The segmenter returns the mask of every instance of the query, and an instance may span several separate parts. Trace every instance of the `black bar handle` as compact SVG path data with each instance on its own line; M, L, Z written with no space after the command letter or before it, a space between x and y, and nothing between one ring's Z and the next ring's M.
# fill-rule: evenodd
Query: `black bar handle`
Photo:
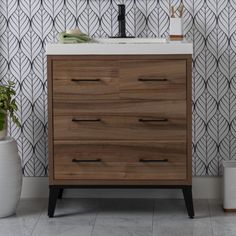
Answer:
M140 159L139 162L146 163L164 163L168 162L168 159Z
M92 159L86 160L72 159L72 162L77 163L94 163L101 162L101 159Z
M97 78L99 79L71 79L72 82L101 82L101 79Z
M139 118L139 122L145 122L143 123L147 122L145 123L152 122L168 122L168 119L166 118L150 119L145 119L141 118L140 120Z
M84 119L74 118L73 117L72 122L101 122L101 119Z
M164 82L169 81L165 78L138 78L138 81L147 82Z

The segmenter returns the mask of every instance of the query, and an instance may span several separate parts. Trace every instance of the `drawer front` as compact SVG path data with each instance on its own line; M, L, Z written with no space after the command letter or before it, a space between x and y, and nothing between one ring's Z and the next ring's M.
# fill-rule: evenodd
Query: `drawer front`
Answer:
M153 116L158 115L163 117L168 116L182 119L186 114L186 100L172 100L174 101L166 100L157 101L153 100L129 100L107 100L79 101L74 103L72 102L68 103L55 101L53 105L54 111L54 116L63 116L69 114L74 116L83 114L84 115L118 115L116 114L123 115L131 115L129 114L138 115L141 117L144 115L149 115Z
M85 112L77 113L70 115L54 115L54 139L57 140L131 140L186 140L186 101L180 101L173 104L169 102L170 106L162 106L167 103L156 102L152 104L155 106L148 108L157 111L154 113L142 113L142 110L148 110L145 105L139 107L139 109L135 113L129 112L115 113L111 115L108 113L100 113L92 112L89 114Z
M121 62L120 67L120 98L145 99L186 99L186 60L133 60Z
M87 99L114 99L119 97L118 90L118 70L117 63L110 61L105 62L101 61L81 60L77 60L73 61L53 61L53 96L54 100L61 100L66 102L75 100L75 101Z
M99 142L80 142L72 144L54 143L54 179L72 179L91 180L95 179L112 180L181 180L186 179L186 142L172 142L168 143L148 142L111 142L107 143Z

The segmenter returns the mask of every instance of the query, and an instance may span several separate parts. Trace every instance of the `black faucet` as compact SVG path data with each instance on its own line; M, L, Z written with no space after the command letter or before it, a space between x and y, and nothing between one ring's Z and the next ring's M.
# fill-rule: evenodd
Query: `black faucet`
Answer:
M118 4L119 13L118 18L119 26L119 30L118 37L121 38L126 38L126 22L125 17L126 11L125 6L124 4L120 4L119 6Z

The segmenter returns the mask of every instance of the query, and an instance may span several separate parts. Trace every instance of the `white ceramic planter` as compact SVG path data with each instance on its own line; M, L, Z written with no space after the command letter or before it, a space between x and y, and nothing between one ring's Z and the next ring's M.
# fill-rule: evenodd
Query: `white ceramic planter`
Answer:
M0 140L2 140L6 138L7 134L7 115L5 119L4 129L2 130L0 130Z
M0 198L0 217L6 217L15 214L16 210L20 197L21 193L22 181L22 174L21 161L18 152L17 145L15 140L9 137L4 140L0 141Z

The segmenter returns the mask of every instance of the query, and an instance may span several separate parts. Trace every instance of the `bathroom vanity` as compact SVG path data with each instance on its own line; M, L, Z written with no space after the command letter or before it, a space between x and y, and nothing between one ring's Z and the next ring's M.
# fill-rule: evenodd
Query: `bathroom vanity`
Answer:
M47 45L48 75L49 135L49 171L50 191L48 211L48 216L53 218L57 199L62 196L63 188L180 188L183 192L189 217L193 219L194 213L192 199L192 140L191 136L192 130L191 124L192 104L191 89L192 79L192 57L193 45L187 42L110 43L105 40L98 43L76 44L77 45L55 44Z

